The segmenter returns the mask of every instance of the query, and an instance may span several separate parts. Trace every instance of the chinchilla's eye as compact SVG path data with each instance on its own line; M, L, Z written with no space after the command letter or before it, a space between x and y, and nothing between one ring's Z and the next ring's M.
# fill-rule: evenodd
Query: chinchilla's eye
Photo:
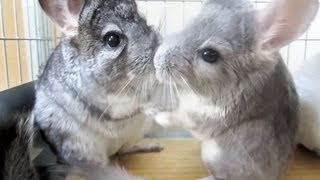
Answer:
M217 51L213 49L208 48L201 51L201 56L203 60L209 63L214 63L219 60L220 56L219 52L217 52Z
M112 48L115 48L119 46L121 42L121 35L116 32L109 32L104 36L103 40L104 39L105 44Z

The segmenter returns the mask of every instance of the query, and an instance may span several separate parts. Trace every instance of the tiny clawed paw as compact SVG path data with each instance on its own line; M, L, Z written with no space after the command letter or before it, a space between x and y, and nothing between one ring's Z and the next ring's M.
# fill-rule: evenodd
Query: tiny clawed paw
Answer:
M164 127L170 127L172 123L171 124L172 117L171 119L171 114L169 113L160 113L155 116L155 121L159 124Z
M160 152L164 150L164 146L160 143L155 143L151 145L150 149L154 150L152 151L155 152Z
M221 180L217 178L216 178L213 176L210 176L203 178L197 180Z

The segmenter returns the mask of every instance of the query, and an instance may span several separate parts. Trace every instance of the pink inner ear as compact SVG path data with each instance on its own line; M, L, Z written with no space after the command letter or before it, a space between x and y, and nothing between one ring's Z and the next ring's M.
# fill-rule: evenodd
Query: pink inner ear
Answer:
M57 23L65 34L74 34L78 25L78 17L83 6L85 2L85 0L39 0L39 2L41 6L48 16L50 16L53 21Z
M271 50L278 49L286 45L305 32L314 18L317 12L318 8L318 0L273 0L265 9L258 14L259 37L263 49Z
M271 5L267 6L263 11L259 12L258 21L259 25L259 29L263 31L267 31L271 26L274 21L275 21L276 17L276 9L272 3Z
M68 6L69 10L72 15L79 15L82 8L85 2L84 0L69 0L68 2Z
M39 0L39 2L41 6L48 16L50 16L53 21L54 21L61 27L65 26L65 17L64 12L66 11L65 8L65 1L57 0Z

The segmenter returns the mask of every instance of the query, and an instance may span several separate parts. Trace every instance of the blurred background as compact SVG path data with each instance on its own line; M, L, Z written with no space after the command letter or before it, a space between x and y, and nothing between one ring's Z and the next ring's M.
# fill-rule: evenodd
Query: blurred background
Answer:
M0 0L0 91L10 88L37 78L39 66L46 61L56 45L59 41L60 33L42 11L37 0ZM140 11L146 16L150 24L161 27L160 30L162 35L165 36L173 32L181 30L188 22L200 9L202 0L137 0ZM288 46L282 49L281 53L291 72L295 72L306 59L320 51L320 12L308 31L297 40ZM253 0L255 7L259 9L264 7L270 0Z

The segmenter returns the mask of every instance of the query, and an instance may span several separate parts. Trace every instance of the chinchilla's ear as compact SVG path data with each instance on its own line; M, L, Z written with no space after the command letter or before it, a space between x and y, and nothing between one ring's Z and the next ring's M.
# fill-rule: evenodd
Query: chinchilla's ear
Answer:
M314 19L317 13L319 6L318 0L272 0L266 8L257 13L257 21L259 30L258 35L259 45L261 49L268 51L277 51L282 47L288 44L304 33L310 25L310 24Z
M76 32L78 25L78 21L79 15L84 5L85 1L86 0L39 0L39 2L42 8L51 19L62 29L63 33L69 36L73 36Z

